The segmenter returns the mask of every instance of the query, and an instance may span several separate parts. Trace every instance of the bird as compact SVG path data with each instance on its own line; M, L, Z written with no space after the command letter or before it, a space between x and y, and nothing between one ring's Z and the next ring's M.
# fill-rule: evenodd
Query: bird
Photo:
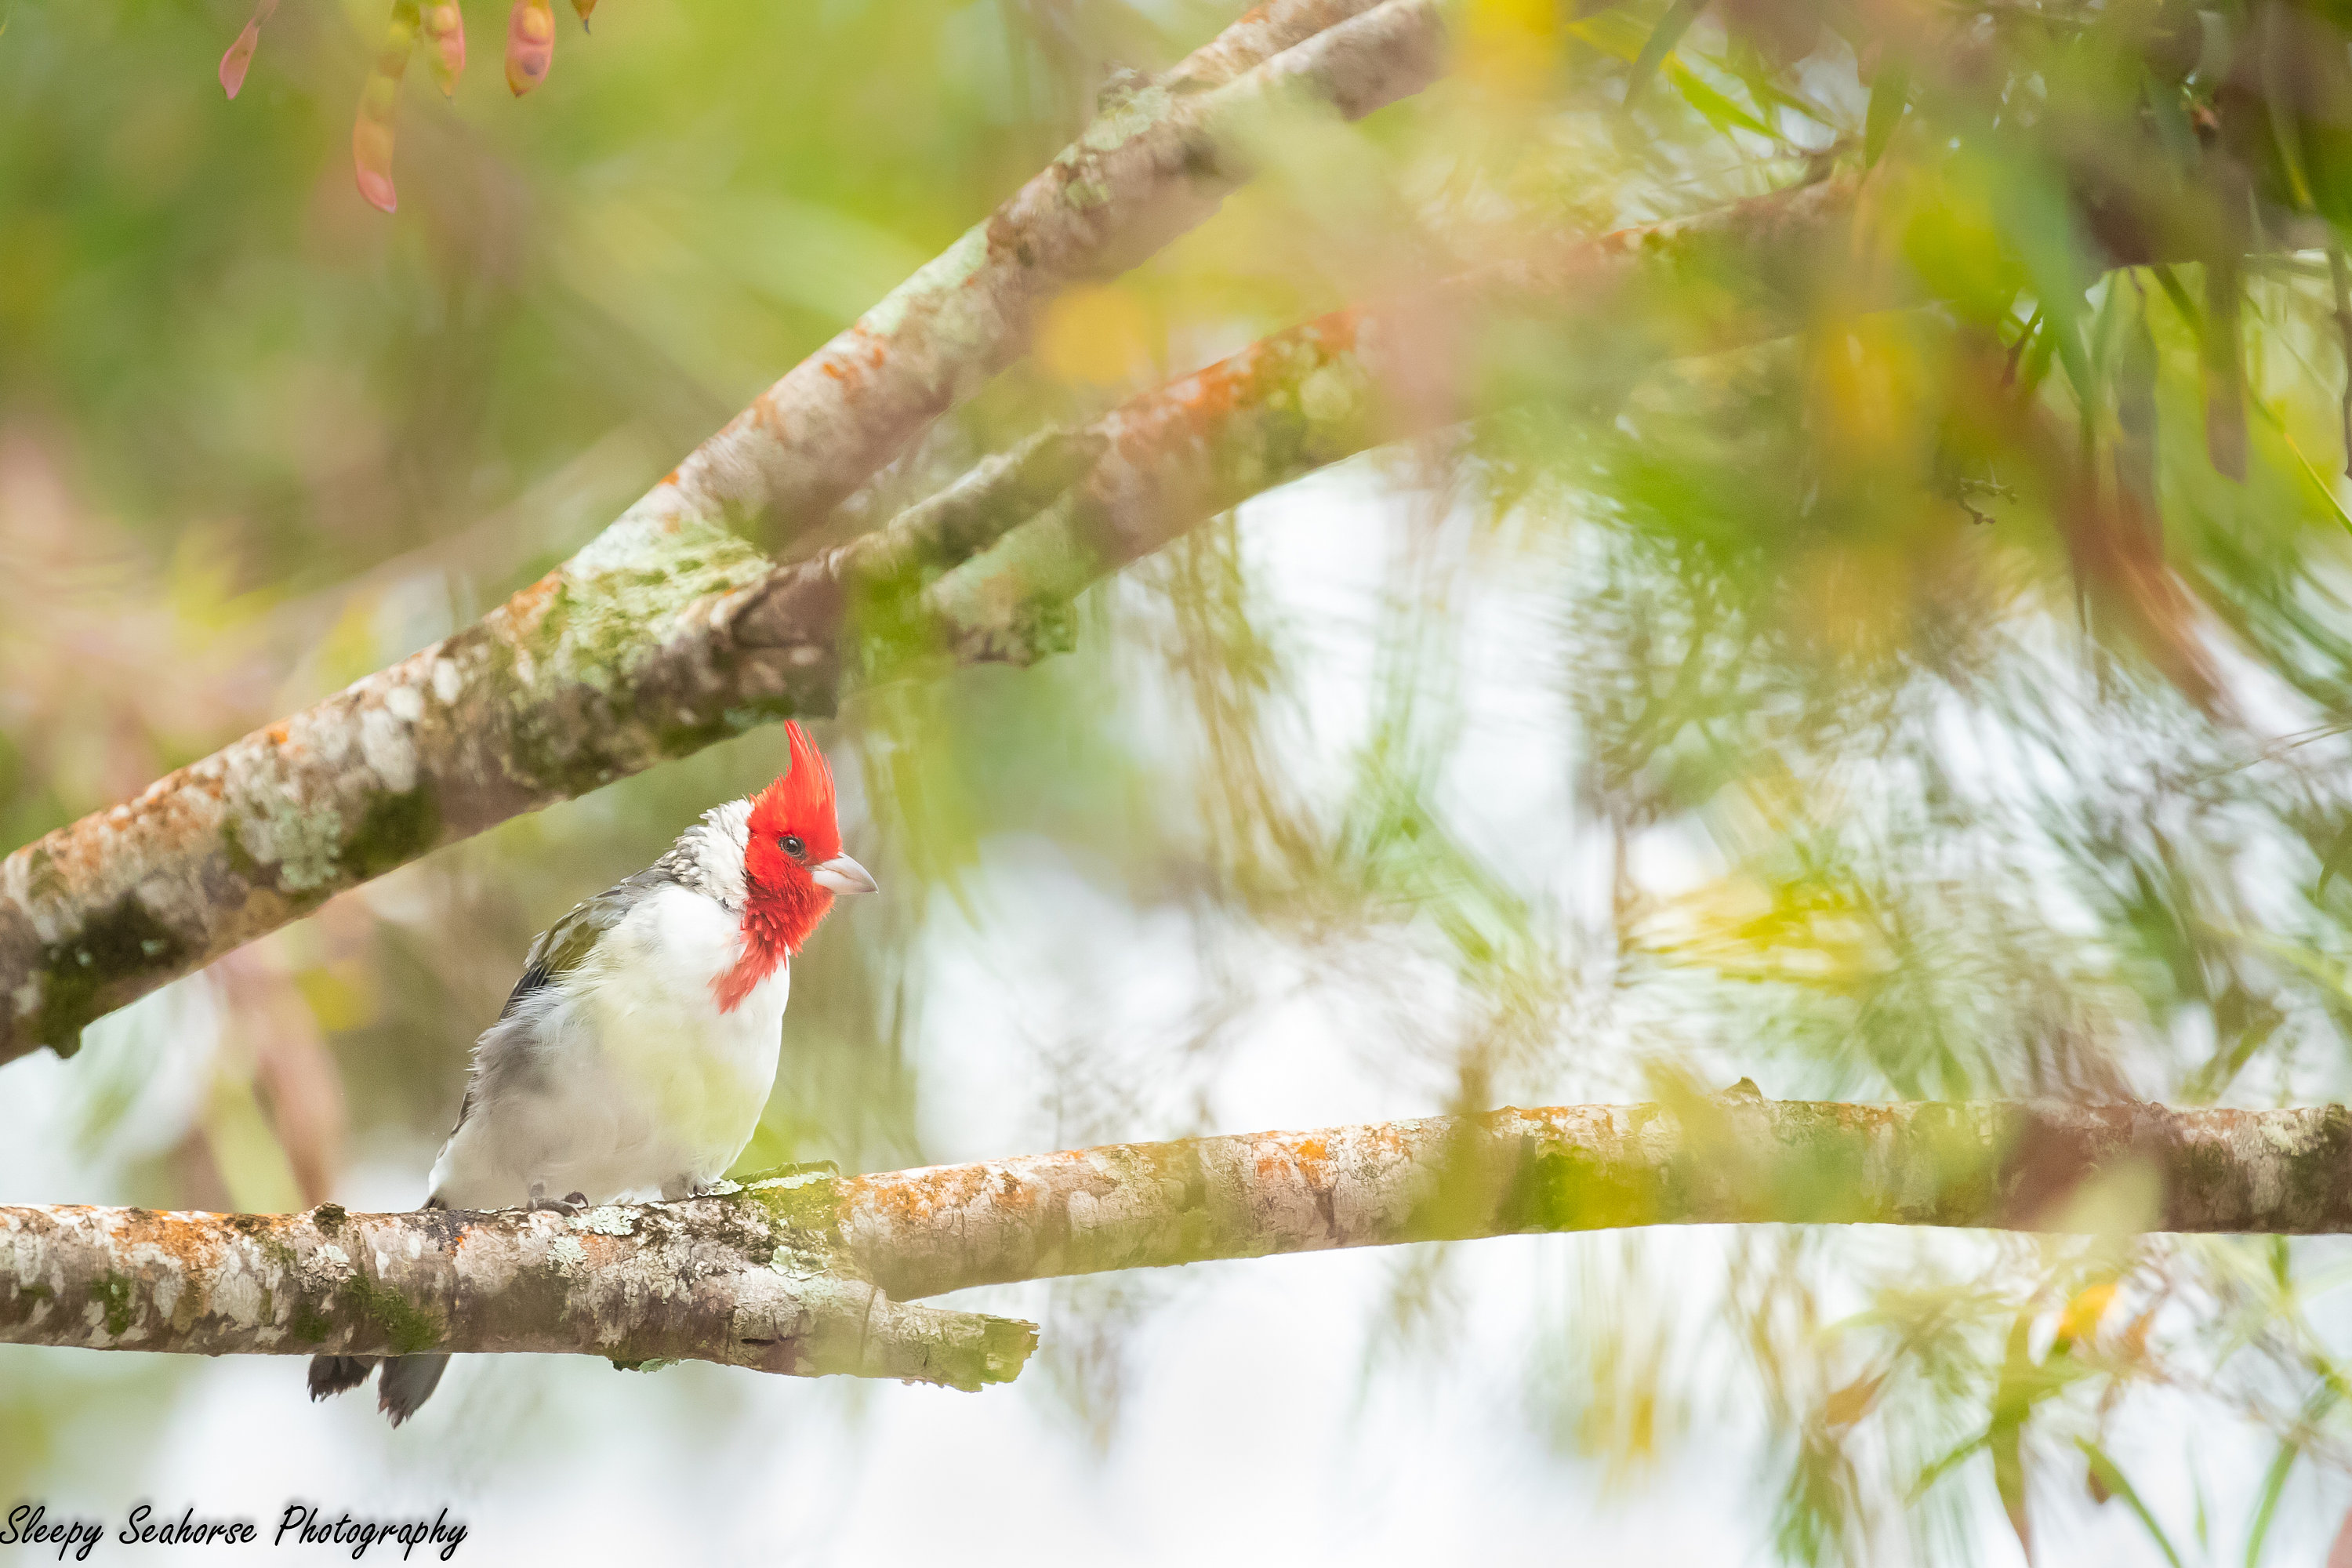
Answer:
M793 958L840 897L876 891L875 879L841 848L832 775L824 756L797 723L787 721L788 769L761 791L708 810L650 867L581 904L534 941L499 1018L478 1037L457 1119L431 1171L424 1209L577 1211L629 1194L656 1193L669 1201L707 1191L749 1142L774 1082ZM391 1356L317 1355L309 1365L313 1402L359 1386L379 1364L378 1406L395 1427L415 1414L441 1381L448 1353Z

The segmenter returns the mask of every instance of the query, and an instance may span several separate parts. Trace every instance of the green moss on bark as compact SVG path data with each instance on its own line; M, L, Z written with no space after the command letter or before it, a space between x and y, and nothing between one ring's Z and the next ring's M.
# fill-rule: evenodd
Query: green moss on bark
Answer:
M133 1321L133 1283L126 1278L110 1274L90 1286L90 1300L101 1306L104 1324L109 1334L118 1338L126 1332Z
M232 814L224 818L221 830L223 854L232 872L252 886L267 886L270 880L259 861L245 845L237 818Z
M837 1168L827 1163L819 1166L789 1166L754 1175L747 1180L739 1200L758 1205L774 1222L794 1231L817 1233L837 1245L842 1205Z
M375 1282L356 1270L342 1286L342 1294L353 1312L384 1331L390 1354L402 1355L429 1351L440 1342L443 1327L433 1316L398 1293Z
M356 827L343 839L338 858L346 878L354 882L371 879L424 855L436 846L440 827L440 812L428 788L421 784L405 793L380 795L370 800Z
M81 1028L115 1005L104 999L108 994L149 971L167 979L180 971L186 948L178 937L146 910L134 894L127 894L116 903L87 919L72 941L45 945L42 951L41 1004L32 1033L65 1057L79 1049ZM137 985L130 994L142 993L152 985Z
M2352 1111L2341 1105L2330 1105L2319 1111L2307 1143L2285 1158L2288 1213L2296 1223L2315 1229L2331 1229L2344 1223L2348 1209L2352 1209Z
M333 1320L308 1297L298 1295L293 1302L289 1317L289 1332L299 1342L314 1345L324 1342L334 1327Z
M1573 1149L1537 1149L1530 1139L1523 1148L1522 1158L1499 1203L1495 1229L1505 1232L1574 1231L1638 1226L1672 1216L1662 1214L1658 1188L1646 1173L1633 1173L1622 1163Z

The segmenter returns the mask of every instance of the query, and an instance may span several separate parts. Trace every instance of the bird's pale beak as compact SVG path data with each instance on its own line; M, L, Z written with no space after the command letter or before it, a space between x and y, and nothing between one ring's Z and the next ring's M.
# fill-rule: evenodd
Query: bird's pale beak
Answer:
M842 855L811 868L810 875L818 885L837 895L851 895L875 892L878 887L872 876L856 860L845 855Z

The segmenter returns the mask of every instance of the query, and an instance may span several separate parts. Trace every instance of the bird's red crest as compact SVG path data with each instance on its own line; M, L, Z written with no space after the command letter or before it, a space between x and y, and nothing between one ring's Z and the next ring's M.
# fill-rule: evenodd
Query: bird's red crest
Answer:
M808 869L841 854L833 779L824 755L795 721L785 725L790 752L788 771L754 796L748 819L745 866L744 948L740 959L713 983L722 1012L730 1012L808 939L831 906L835 895L814 882Z
M799 837L806 846L805 862L815 865L840 853L834 782L824 756L796 722L788 721L785 727L790 752L789 770L755 796L748 825L751 847L755 851L764 839L771 849L786 835Z

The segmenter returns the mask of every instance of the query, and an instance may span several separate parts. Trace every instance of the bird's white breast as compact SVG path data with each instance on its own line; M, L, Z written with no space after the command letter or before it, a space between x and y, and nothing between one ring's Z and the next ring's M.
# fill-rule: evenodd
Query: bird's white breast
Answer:
M451 1140L435 1171L435 1194L455 1207L491 1207L523 1202L535 1184L555 1197L578 1190L597 1203L629 1193L670 1191L715 1180L747 1143L772 1086L789 986L789 965L780 965L731 1011L720 1012L713 983L737 963L744 946L739 919L712 899L681 886L667 886L646 897L599 941L585 964L551 984L523 1044L541 1068L478 1108Z

